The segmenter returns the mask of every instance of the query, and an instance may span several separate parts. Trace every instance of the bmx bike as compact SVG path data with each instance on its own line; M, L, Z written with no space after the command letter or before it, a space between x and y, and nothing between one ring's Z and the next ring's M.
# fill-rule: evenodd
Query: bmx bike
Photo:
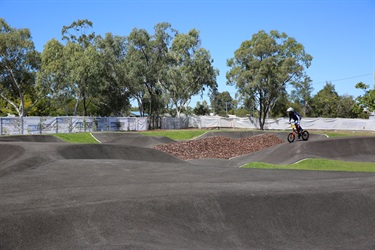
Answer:
M299 134L297 133L296 126L294 123L291 123L291 125L293 132L289 133L287 139L289 143L295 142L294 141L297 136L303 140L305 141L308 140L309 136L309 132L306 130L300 129Z

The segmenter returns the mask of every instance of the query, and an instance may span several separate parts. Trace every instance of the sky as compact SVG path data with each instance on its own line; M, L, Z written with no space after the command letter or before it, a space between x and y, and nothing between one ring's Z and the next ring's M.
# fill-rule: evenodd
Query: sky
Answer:
M54 38L61 41L61 29L80 19L87 19L93 22L93 30L97 36L110 32L114 35L125 36L129 35L133 28L146 29L150 34L154 34L154 25L163 22L168 22L181 33L185 33L194 28L200 31L201 47L210 51L214 66L220 73L217 79L219 93L227 90L234 99L236 92L235 87L227 85L226 74L230 69L226 66L227 60L232 57L243 41L251 40L252 36L262 30L268 33L272 30L278 30L297 40L313 58L311 65L306 71L308 76L312 79L313 95L321 90L330 81L339 95L351 95L355 97L365 94L363 90L356 89L355 86L359 81L369 85L371 89L375 87L374 77L375 67L375 0L215 0L92 0L0 0L0 16L13 28L29 28L36 48L41 53L46 42ZM209 103L209 98L205 95L193 97L190 106L195 107L196 103L205 100Z

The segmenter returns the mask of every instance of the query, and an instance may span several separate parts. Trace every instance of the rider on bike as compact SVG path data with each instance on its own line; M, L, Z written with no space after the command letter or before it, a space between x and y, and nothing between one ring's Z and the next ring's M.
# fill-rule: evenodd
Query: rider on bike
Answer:
M287 110L287 111L289 114L289 124L293 118L294 122L298 136L299 139L300 137L300 132L302 131L302 127L300 126L301 116L301 115L296 112L292 107L289 107Z

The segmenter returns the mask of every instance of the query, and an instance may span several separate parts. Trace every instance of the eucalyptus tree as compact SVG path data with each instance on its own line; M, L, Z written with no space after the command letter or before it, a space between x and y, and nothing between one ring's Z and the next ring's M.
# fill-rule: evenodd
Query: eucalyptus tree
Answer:
M43 97L36 88L36 73L40 66L40 53L35 48L29 29L19 29L13 28L2 18L0 18L0 97L8 103L17 113L20 118L24 117L33 106ZM30 100L26 106L26 100Z
M210 109L208 105L207 101L204 100L201 104L199 101L196 104L196 106L193 111L195 115L202 116L209 115L210 113Z
M302 107L301 115L306 116L306 115L311 109L311 105L313 87L312 86L312 81L310 77L306 76L303 80L304 81L300 81L293 83L293 85L295 89L291 91L291 99Z
M287 34L272 30L269 34L262 30L252 36L252 40L247 40L242 43L239 49L234 52L234 57L227 60L227 65L232 69L226 74L227 80L227 84L234 85L243 96L249 96L254 99L258 112L260 129L263 129L266 118L280 96L282 92L286 92L286 84L299 81L304 75L305 68L309 67L312 59L310 55L306 53L304 47L293 38L287 36Z
M182 110L189 104L192 96L200 94L203 95L203 91L207 89L211 91L217 88L216 78L219 72L219 71L212 66L213 60L208 50L200 47L201 43L198 30L192 29L186 34L176 34L172 42L172 44L167 55L168 57L168 66L166 74L159 81L164 93L169 97L170 101L176 109L178 117Z
M87 109L90 103L97 95L102 85L101 74L102 65L100 61L100 57L94 42L95 34L94 32L88 33L88 30L92 28L93 25L91 21L86 19L84 20L79 20L68 26L63 26L62 31L62 38L66 43L64 49L64 56L66 76L74 93L74 97L76 98L76 105L74 115L77 112L79 101L82 100L83 106L83 115L87 116Z
M73 114L74 110L69 110L69 104L74 97L74 89L68 77L69 73L66 66L66 60L64 50L65 49L64 45L55 39L51 39L45 44L44 49L41 55L41 68L37 75L37 83L40 89L42 89L45 94L54 100L55 108L62 109L65 115Z
M145 29L133 29L127 38L127 44L128 48L126 56L126 65L127 75L131 85L132 91L132 96L142 103L139 104L141 112L145 110L149 112L150 115L157 115L164 111L161 109L165 106L163 93L158 83L166 71L168 56L167 57L170 42L175 33L170 24L166 23L160 23L154 26L154 35L149 34Z
M96 43L102 63L102 77L103 85L98 96L95 99L97 103L99 110L98 112L102 115L124 115L130 108L129 98L131 89L126 70L126 63L125 59L127 51L126 38L122 36L116 36L110 33L106 33L104 39L100 36L96 37Z
M213 109L215 114L223 115L227 115L228 113L228 111L230 111L233 109L234 105L234 101L229 92L227 91L223 91L225 92L217 93L215 96L211 101L211 106Z
M295 102L291 102L290 98L288 94L288 93L283 91L283 92L280 93L280 95L271 111L270 112L270 117L276 118L280 117L284 117L288 115L288 113L286 110L290 107L292 107L298 112L302 115L302 112L299 111L303 108L301 108L300 104Z

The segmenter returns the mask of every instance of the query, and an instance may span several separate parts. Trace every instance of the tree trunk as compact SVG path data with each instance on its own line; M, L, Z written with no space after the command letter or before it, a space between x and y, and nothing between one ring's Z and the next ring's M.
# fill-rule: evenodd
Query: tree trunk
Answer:
M86 99L85 94L83 97L83 116L85 117L87 114Z
M79 103L79 99L77 99L74 110L73 115L74 116L78 115L77 114L78 107Z
M261 130L265 129L263 127L264 123L263 125L262 120L261 112L259 112L259 120L258 118L259 122L260 130Z

